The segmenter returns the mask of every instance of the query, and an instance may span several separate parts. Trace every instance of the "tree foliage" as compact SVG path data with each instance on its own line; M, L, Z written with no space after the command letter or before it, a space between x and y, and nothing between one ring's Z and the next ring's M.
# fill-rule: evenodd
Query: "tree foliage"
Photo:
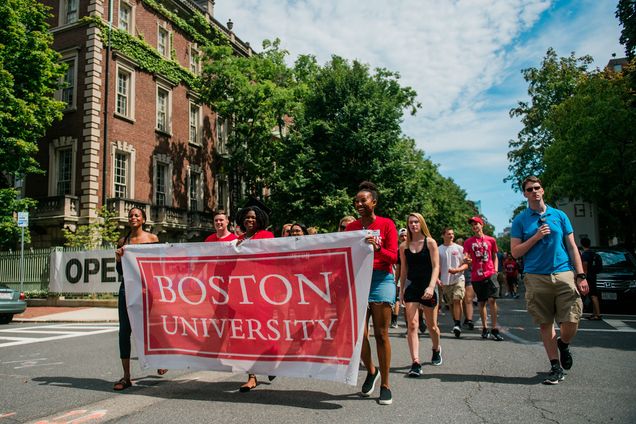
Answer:
M634 58L636 51L636 2L633 0L619 0L615 15L619 20L622 27L621 34L619 41L625 46L626 54L630 59Z
M541 175L544 171L543 157L546 149L551 145L554 139L545 123L553 108L572 95L575 88L586 75L587 70L592 61L590 56L575 57L574 53L567 57L559 58L555 50L550 47L544 58L540 68L529 68L522 71L525 80L529 83L528 94L530 98L530 102L520 101L517 107L510 110L510 117L520 117L523 127L515 140L509 140L509 146L508 159L510 163L508 167L510 174L504 181L510 182L513 189L519 192L519 186L525 177L531 175Z
M114 247L120 237L120 233L117 221L114 219L118 216L116 212L103 206L98 212L98 218L96 221L78 226L74 232L66 228L62 229L65 239L65 246L81 248L85 250L92 250L101 246L108 247Z
M15 247L16 237L20 232L13 219L13 213L35 205L32 200L18 198L18 192L12 188L14 178L21 178L27 174L41 172L34 157L37 150L37 140L42 137L53 121L61 117L63 103L53 99L53 95L64 72L64 67L58 63L59 55L51 48L52 40L46 21L48 14L46 7L36 0L5 0L0 3L0 87L0 247L7 248Z
M265 41L263 52L251 57L234 56L227 47L209 46L202 78L202 100L210 105L223 117L231 117L230 156L226 166L240 175L254 195L260 195L260 186L268 187L269 195L263 200L272 211L271 220L276 227L285 222L300 222L332 232L342 216L355 214L352 201L361 181L370 180L378 185L380 196L377 213L396 219L397 225L404 225L408 212L422 212L436 236L447 224L467 232L466 218L476 213L474 206L465 199L466 193L451 180L441 176L436 166L415 146L415 142L402 134L401 125L404 113L415 113L420 106L413 88L401 86L399 74L385 69L370 70L369 65L335 56L321 67L311 55L300 55L291 67L285 64L287 53L279 48L279 41Z
M625 75L608 70L589 74L576 88L571 96L553 109L545 124L556 140L545 152L545 169L544 180L549 191L561 197L579 198L596 204L602 219L599 220L606 235L617 235L630 246L634 245L636 230L636 110L633 106L634 94Z

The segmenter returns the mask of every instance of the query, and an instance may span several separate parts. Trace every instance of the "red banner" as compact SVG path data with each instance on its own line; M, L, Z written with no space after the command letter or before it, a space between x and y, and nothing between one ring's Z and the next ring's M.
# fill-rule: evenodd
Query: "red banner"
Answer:
M252 241L248 246L225 243L201 243L185 245L139 245L126 247L124 266L129 313L142 363L147 359L156 367L190 367L229 370L267 370L269 374L313 376L350 381L352 370L347 371L348 378L343 377L341 368L352 369L358 366L361 334L369 287L372 258L369 247L362 240L364 235L355 233L344 236L333 235L313 237ZM325 372L331 364L338 372Z

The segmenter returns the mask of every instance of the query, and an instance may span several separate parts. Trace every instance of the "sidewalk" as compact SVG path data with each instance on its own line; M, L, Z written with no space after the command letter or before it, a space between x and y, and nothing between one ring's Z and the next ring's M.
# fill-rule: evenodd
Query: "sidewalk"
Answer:
M49 322L53 323L72 322L84 322L88 323L105 322L118 322L118 312L117 308L92 307L61 307L39 306L29 306L25 312L21 314L15 315L13 320L17 322Z

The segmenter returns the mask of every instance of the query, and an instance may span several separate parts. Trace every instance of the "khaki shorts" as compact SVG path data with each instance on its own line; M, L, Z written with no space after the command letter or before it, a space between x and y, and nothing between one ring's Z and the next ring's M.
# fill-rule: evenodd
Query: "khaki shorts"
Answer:
M537 324L547 324L555 322L559 323L566 322L579 323L581 316L583 307L581 298L575 286L574 275L572 271L565 272L548 275L532 274L525 274L524 280L526 288L526 298L527 310Z
M450 285L446 285L442 286L443 288L443 292L444 298L450 301L455 300L463 300L465 296L465 285L464 281L459 281L458 283Z

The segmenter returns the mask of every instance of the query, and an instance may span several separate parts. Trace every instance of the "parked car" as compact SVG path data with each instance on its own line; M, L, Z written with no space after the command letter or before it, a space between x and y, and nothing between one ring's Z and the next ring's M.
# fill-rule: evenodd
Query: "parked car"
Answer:
M602 270L597 276L597 285L601 306L601 310L617 308L632 313L636 313L636 258L628 251L623 249L603 248L595 248L594 251L602 258Z
M25 311L27 306L24 294L17 290L15 290L3 284L0 284L0 324L7 324L12 321L14 314L19 314Z

